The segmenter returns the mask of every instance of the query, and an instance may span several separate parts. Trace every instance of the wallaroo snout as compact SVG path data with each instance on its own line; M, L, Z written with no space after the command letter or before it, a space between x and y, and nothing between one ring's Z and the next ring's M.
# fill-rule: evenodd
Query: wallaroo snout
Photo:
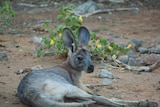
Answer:
M26 76L24 76L20 83L18 87L18 96L21 101L25 104L32 107L79 107L90 104L95 102L93 99L94 92L82 84L81 79L81 75L82 71L84 71L88 73L90 73L94 71L94 66L91 59L91 55L88 49L88 43L90 39L90 35L88 29L84 27L80 27L79 30L78 38L79 42L79 45L77 45L76 41L73 34L71 30L67 28L64 29L62 37L64 44L68 49L68 56L67 60L60 65L55 66L55 67L42 70L34 71L29 72Z

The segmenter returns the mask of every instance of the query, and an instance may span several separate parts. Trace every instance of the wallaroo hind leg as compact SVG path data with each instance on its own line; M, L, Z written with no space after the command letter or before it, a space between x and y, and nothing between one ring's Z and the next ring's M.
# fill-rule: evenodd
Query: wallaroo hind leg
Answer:
M96 102L92 100L92 95L89 94L83 90L77 87L73 86L72 85L72 89L68 91L66 95L65 94L65 99L64 100L68 102L68 101L71 102L75 101L78 102L85 103L83 104L87 103L92 104L90 103L94 103Z
M108 106L109 107L126 107L126 106L122 104L117 102L113 102L113 101L103 96L101 96L93 95L92 98L92 100L96 101L96 103L97 103Z
M71 87L73 88L69 88L73 90L69 90L66 95L65 97L68 99L74 99L75 97L75 99L80 101L81 102L83 103L81 104L88 102L90 102L90 104L95 103L97 103L105 105L111 107L125 107L125 106L119 103L111 101L111 100L106 98L102 96L88 94L88 93L77 87L73 86Z
M68 84L63 84L64 86L57 87L57 89L55 90L52 89L54 88L49 85L49 88L47 85L44 89L44 93L40 95L40 98L35 101L36 105L33 107L86 107L90 104L92 104L96 102L92 100L91 99L92 96L86 92L75 86Z
M47 97L41 97L43 98L39 98L35 101L37 102L32 102L33 106L32 104L32 107L88 107L88 105L93 103L95 102L88 101L87 103L87 101L82 103L80 102L67 102L69 103L65 102L67 103L63 102L55 101Z

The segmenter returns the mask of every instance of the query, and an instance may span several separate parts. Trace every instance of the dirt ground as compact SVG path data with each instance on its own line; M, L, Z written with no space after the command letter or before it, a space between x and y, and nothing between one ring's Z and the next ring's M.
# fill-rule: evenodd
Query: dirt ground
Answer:
M36 65L40 65L44 67L44 68L51 67L60 63L64 60L53 56L46 56L39 58L36 57L35 54L36 43L33 42L32 37L34 35L43 36L47 34L43 32L37 32L33 30L33 26L37 24L37 22L41 20L54 19L57 14L57 10L50 11L44 12L38 12L37 11L33 13L23 12L19 12L14 20L16 24L15 28L17 27L18 31L22 31L23 32L13 33L0 34L0 50L8 54L8 60L4 61L0 61L0 107L27 107L20 102L16 95L17 91L17 87L19 83L22 78L26 73L18 75L15 73L20 69L36 66ZM145 41L143 46L148 46L153 45L160 42L160 40L156 40L155 38L160 37L160 9L141 9L138 11L127 11L107 13L94 15L84 19L84 24L88 29L92 31L94 30L98 30L97 35L104 38L110 38L114 35L120 35L119 38L115 38L115 42L129 42L132 38L136 38L136 39ZM113 73L114 77L119 78L113 81L111 84L106 86L92 88L99 94L105 96L109 98L117 98L127 100L141 100L146 99L157 102L160 106L160 67L152 72L145 72L139 73L132 71L123 70L107 67L107 69ZM97 62L93 63L96 67L94 74L88 74L84 73L82 79L85 84L98 84L96 83L102 84L102 78L95 78L99 70L105 64L100 64Z

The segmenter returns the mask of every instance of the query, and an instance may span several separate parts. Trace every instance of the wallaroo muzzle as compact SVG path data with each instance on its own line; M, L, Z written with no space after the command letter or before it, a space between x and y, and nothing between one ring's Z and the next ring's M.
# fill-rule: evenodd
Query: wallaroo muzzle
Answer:
M87 73L92 73L94 71L94 67L95 66L91 65L89 67L88 65Z

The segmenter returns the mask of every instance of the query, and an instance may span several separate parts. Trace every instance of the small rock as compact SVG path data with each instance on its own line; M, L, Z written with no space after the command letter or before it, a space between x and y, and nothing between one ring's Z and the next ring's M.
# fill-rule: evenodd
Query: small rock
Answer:
M158 54L149 54L151 55L147 55L143 60L143 64L146 65L151 65L155 63L159 60L160 60L160 55Z
M86 2L80 5L76 8L73 10L77 13L82 14L90 12L92 12L99 9L99 8L96 2L92 1L87 1L89 2Z
M139 57L140 58L129 58L128 63L128 65L133 66L138 66L142 65L143 61L143 59Z
M137 58L138 56L135 51L131 50L129 50L128 53L128 57L131 58Z
M106 85L109 84L113 83L112 82L110 79L104 78L103 80L102 78L102 83Z
M30 68L33 70L40 70L44 68L40 65L37 65Z
M149 49L148 48L140 47L136 50L139 50L137 51L143 54L144 53L148 53Z
M129 63L128 62L128 55L121 55L123 56L119 56L118 60L119 60L125 64Z
M98 16L97 18L100 22L102 20L102 16Z
M17 74L21 74L25 71L23 69L19 69L17 72Z
M132 49L133 48L137 49L138 47L142 46L142 41L140 40L138 40L134 38L132 38L130 42L131 42L132 45Z
M105 69L101 69L99 76L99 77L106 78L111 78L112 79L113 78L113 74L107 70Z
M151 54L152 53L160 54L160 45L156 45L156 47L152 47L150 50Z
M113 38L120 38L120 35L116 34L118 35L113 35Z
M7 54L5 53L0 53L0 61L8 60Z
M37 66L34 66L30 68L19 69L16 73L16 74L20 74L32 71L33 70L40 70L44 68L40 65L35 65Z
M133 43L137 45L137 46L141 46L142 45L142 41L138 40L134 38L132 38L131 41Z
M136 60L133 58L129 58L128 63L128 65L133 66L137 65L136 64Z

